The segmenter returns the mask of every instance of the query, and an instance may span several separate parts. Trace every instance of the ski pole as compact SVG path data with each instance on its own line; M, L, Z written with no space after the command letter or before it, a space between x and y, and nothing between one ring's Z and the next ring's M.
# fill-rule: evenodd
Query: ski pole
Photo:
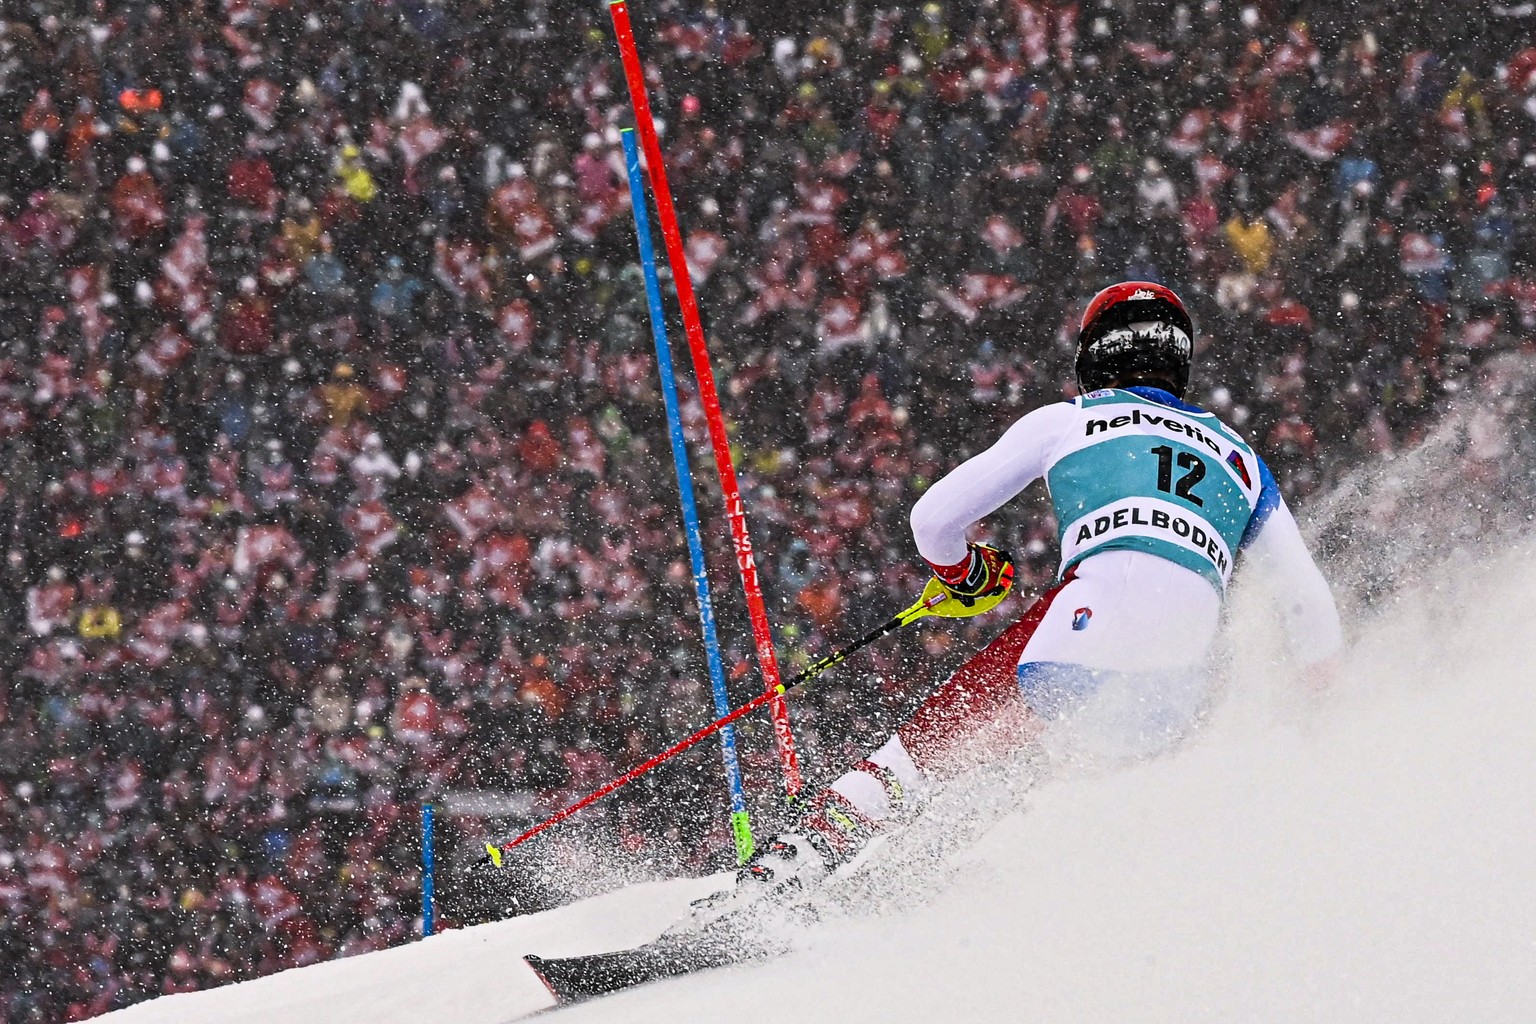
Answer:
M500 866L503 855L550 827L568 818L741 718L781 697L786 693L839 664L858 651L900 628L930 614L949 596L945 592L939 591L922 598L858 640L819 659L787 682L782 682L726 715L712 722L665 750L607 783L509 841L501 844L486 844L486 856L478 863Z

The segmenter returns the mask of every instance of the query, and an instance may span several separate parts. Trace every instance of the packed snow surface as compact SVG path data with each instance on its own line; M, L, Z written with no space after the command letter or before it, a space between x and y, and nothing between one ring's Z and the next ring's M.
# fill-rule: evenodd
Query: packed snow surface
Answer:
M1120 769L1069 774L1018 795L1019 806L954 858L962 868L931 900L823 922L800 935L796 952L779 960L676 980L561 1011L560 1020L699 1021L739 1015L746 1006L791 1021L1168 1021L1528 1022L1536 1017L1536 700L1531 699L1536 642L1536 555L1518 545L1487 570L1408 590L1364 621L1330 691L1318 695L1264 658L1238 667L1210 727L1177 754ZM548 913L435 937L419 944L218 990L162 999L112 1015L113 1024L377 1024L425 1020L495 1024L550 1005L549 997L518 959L523 952L557 955L619 947L648 939L713 881L693 879L634 886Z

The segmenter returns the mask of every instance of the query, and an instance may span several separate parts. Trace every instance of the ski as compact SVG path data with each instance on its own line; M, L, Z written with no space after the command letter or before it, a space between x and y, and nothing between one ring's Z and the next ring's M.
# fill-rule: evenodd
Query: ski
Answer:
M732 905L730 889L694 902L694 912L655 940L630 949L551 959L532 954L522 957L561 1006L568 1005L660 981L727 966L769 959L789 951L784 930L818 919L824 911L857 914L860 907L907 905L925 900L951 881L960 868L947 863L952 855L977 840L1008 812L1019 808L1021 794L1040 781L1040 767L1025 754L998 771L973 773L968 782L958 782L923 808L927 828L897 828L881 834L813 890L803 891L796 887L767 892L746 905ZM921 870L898 872L887 870L892 862L923 866Z
M546 958L531 954L522 957L561 1006L610 994L653 982L747 961L766 955L765 951L746 949L721 936L704 933L690 936L666 936L632 949L560 958Z

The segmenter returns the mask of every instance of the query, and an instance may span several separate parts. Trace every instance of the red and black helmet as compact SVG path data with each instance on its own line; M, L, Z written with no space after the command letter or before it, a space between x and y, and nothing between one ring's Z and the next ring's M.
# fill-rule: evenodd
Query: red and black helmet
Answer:
M1160 385L1181 399L1188 385L1194 333L1192 321L1180 298L1169 288L1152 282L1130 281L1109 286L1095 295L1086 308L1081 321L1075 367L1078 386L1083 394L1113 385L1140 383Z

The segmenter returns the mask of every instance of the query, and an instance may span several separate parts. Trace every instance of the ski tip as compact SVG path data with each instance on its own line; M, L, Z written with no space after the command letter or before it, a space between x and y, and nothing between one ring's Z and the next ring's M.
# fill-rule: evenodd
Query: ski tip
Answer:
M548 977L542 969L543 959L535 954L527 954L522 957L555 1001L558 1005L565 1002Z

